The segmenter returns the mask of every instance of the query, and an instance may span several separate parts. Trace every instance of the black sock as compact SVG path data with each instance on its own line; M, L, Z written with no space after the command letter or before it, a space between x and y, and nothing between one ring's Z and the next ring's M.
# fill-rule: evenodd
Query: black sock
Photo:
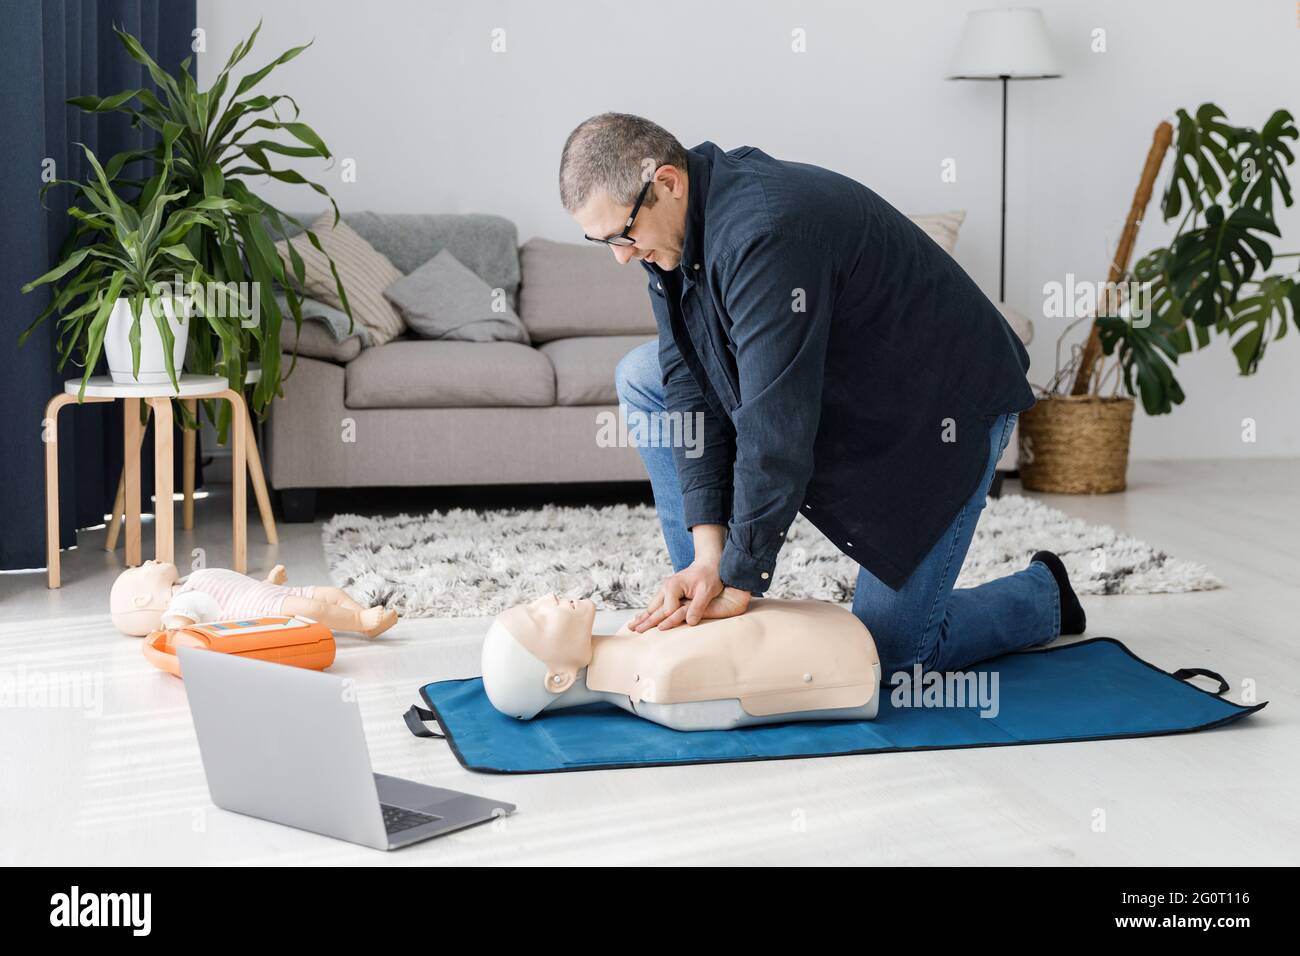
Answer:
M1056 581L1060 597L1060 634L1065 635L1073 635L1082 634L1086 628L1086 615L1069 581L1068 573L1062 561L1055 553L1048 551L1037 551L1030 560L1036 561L1047 567Z

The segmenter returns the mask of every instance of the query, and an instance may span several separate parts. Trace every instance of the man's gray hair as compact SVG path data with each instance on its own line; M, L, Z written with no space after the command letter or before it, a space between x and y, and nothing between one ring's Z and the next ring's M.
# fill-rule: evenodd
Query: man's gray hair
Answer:
M567 212L576 214L596 193L605 192L616 204L629 206L635 203L644 183L660 166L668 164L686 172L688 163L686 150L673 135L649 120L630 114L606 112L586 120L569 135L562 152L559 176L561 201ZM654 205L654 191L646 197L646 207Z

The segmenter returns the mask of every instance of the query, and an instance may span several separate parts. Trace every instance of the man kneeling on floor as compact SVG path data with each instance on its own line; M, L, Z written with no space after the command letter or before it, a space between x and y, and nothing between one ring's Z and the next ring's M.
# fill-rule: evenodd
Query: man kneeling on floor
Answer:
M659 337L624 356L615 374L620 403L645 415L696 415L703 421L703 441L691 449L640 444L674 571L632 627L640 632L744 613L752 597L767 592L786 531L800 512L860 566L852 609L875 638L883 671L949 670L1085 630L1085 617L1058 556L1040 550L1022 571L974 588L953 588L1002 452L1021 413L1035 402L1026 378L1028 354L1001 314L948 254L872 190L842 175L808 164L778 160L751 146L725 151L707 141L687 151L671 133L642 117L608 112L581 123L564 143L559 178L562 203L591 241L607 244L620 265L636 260L645 271Z

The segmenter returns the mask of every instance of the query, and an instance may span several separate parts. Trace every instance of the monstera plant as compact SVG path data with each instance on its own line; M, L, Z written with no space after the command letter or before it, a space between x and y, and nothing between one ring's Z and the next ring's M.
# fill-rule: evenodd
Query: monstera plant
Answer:
M168 186L171 208L201 210L214 221L187 233L183 242L200 274L219 285L255 289L257 322L239 322L233 339L227 323L213 320L190 322L189 372L224 375L233 390L242 390L250 362L260 362L261 377L252 393L251 407L261 416L281 389L280 330L284 320L276 293L281 290L295 326L301 325L302 260L289 243L290 263L283 263L274 245L277 238L287 238L290 225L303 230L314 247L324 253L317 236L302 223L257 196L249 180L262 177L310 187L332 203L337 223L339 210L325 187L291 169L277 168L278 157L329 159L332 153L311 127L299 121L299 107L290 96L251 93L273 70L300 55L310 44L291 48L266 65L233 81L231 72L250 54L262 24L237 46L209 88L200 91L191 72L192 58L183 60L175 76L160 68L134 36L114 28L128 55L146 68L157 90L130 89L108 96L78 96L68 102L90 113L121 112L159 134L153 147L116 154L103 165L105 177L111 182L144 187L146 181L123 175L138 161L171 168L173 180ZM224 442L230 408L225 402L205 404ZM351 315L345 292L334 269L339 299Z
M1296 252L1275 253L1271 241L1281 236L1273 214L1278 201L1289 207L1293 201L1287 174L1297 130L1290 112L1276 110L1261 129L1230 125L1219 107L1206 102L1193 113L1177 110L1177 130L1163 120L1156 129L1107 280L1094 308L1081 307L1082 316L1065 327L1058 340L1055 374L1038 392L1038 402L1020 415L1019 470L1023 488L1062 493L1110 493L1124 490L1135 398L1150 416L1169 413L1186 398L1174 372L1180 356L1209 346L1216 338L1229 341L1241 375L1254 374L1269 343L1286 335L1290 323L1300 327L1300 272L1294 271ZM1138 228L1172 144L1172 167L1161 205L1163 220L1177 223L1172 240L1128 266ZM1088 322L1087 341L1070 346L1068 360L1062 361L1062 347L1080 322Z
M1290 207L1293 199L1286 168L1295 160L1290 144L1298 138L1292 115L1283 109L1273 113L1261 129L1230 125L1219 107L1207 102L1192 115L1179 109L1171 175L1161 206L1164 221L1179 220L1171 242L1144 255L1133 268L1132 278L1145 289L1144 303L1096 318L1104 354L1115 357L1114 374L1130 394L1140 398L1148 414L1169 413L1185 396L1172 370L1179 356L1208 346L1216 337L1229 340L1240 374L1254 374L1270 342L1284 337L1291 322L1300 332L1300 272L1296 269L1298 252L1275 253L1271 241L1281 236L1274 217L1278 200ZM1290 265L1272 272L1276 264Z

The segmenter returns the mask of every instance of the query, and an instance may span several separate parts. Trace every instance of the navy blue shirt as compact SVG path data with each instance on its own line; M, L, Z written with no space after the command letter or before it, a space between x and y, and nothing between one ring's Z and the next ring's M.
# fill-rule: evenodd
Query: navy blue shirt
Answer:
M687 528L703 522L728 526L720 573L723 583L759 594L767 590L786 531L800 511L840 549L893 589L899 589L975 491L990 454L989 428L995 416L1031 407L1027 352L998 310L950 256L919 228L870 189L843 175L808 164L777 160L751 146L724 151L707 141L689 151L687 221L681 264L670 273L643 261L658 327L660 366L669 410L703 415L703 447L695 458L675 447Z

